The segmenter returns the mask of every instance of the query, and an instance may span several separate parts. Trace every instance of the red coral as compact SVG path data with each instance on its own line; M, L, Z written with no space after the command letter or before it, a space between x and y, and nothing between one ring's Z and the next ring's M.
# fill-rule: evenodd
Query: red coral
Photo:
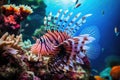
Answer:
M6 32L9 32L9 34L19 34L20 24L20 22L24 20L28 15L32 13L32 9L28 6L20 5L21 6L9 5L3 5L1 8L2 13L1 11L2 14L0 16L0 31L4 33L3 34Z

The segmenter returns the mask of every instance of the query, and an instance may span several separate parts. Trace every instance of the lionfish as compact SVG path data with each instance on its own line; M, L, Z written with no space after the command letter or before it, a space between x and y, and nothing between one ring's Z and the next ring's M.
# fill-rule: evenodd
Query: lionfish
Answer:
M86 53L89 48L87 45L88 44L95 40L96 39L88 34L86 34L75 36L74 36L80 28L86 21L86 18L92 15L93 14L87 14L81 17L81 13L76 14L76 15L71 11L67 10L63 11L61 8L54 17L50 11L50 14L46 17L44 17L44 24L46 32L44 35L39 38L36 39L36 42L31 48L32 53L37 54L41 60L42 55L43 56L51 56L49 60L48 61L48 68L51 73L57 73L72 72L80 72L78 71L82 69L81 68L84 68L89 69L90 67L90 65L88 57ZM86 31L90 30L92 34L94 34L94 27L89 27L91 28L85 29ZM86 32L83 29L82 33ZM81 65L82 67L80 68ZM91 31L92 29L93 31Z

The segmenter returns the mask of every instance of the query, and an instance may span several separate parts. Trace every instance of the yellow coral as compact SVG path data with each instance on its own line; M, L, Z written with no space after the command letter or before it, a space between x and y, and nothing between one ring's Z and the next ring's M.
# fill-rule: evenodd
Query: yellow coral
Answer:
M31 9L32 8L26 5L19 5L20 10L22 10L22 11L30 14L33 13L33 10Z
M34 11L31 9L32 8L26 5L21 5L17 6L14 4L10 4L8 5L4 5L0 8L7 14L7 12L20 14L21 12L29 14L30 14Z
M2 10L9 12L14 12L12 13L17 12L19 11L19 7L15 6L15 4L6 5L8 4L4 5L0 8L2 8Z

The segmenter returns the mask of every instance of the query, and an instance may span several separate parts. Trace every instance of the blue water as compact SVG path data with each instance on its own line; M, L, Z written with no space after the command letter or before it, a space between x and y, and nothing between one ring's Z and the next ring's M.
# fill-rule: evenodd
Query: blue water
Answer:
M81 4L81 6L75 9L76 14L77 12L81 12L83 15L89 13L93 14L92 16L88 18L86 23L82 26L80 30L86 27L92 26L94 26L92 25L97 26L98 30L99 30L100 36L98 44L99 44L101 48L99 49L102 49L98 52L100 53L99 57L94 60L91 60L92 68L97 69L99 71L100 71L105 68L105 60L107 56L111 55L115 55L120 56L120 35L116 36L114 30L115 27L118 27L119 32L120 30L120 0L79 0L79 1ZM68 0L44 0L44 1L47 5L46 12L46 16L49 12L53 12L54 15L58 10L62 8L62 9L66 10L67 9L72 10L74 6L74 0L69 0L69 3ZM78 33L79 35L79 32Z

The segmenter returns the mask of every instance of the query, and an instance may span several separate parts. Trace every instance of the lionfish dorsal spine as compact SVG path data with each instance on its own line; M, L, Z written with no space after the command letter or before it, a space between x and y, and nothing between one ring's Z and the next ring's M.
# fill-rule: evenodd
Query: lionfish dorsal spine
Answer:
M72 36L74 36L76 32L80 29L80 25L81 26L86 22L86 18L92 15L93 14L87 14L83 16L80 18L81 14L81 13L76 14L74 17L73 12L73 11L66 10L64 11L62 9L58 10L58 11L54 17L50 11L50 13L47 18L46 16L44 19L44 23L46 30L55 30L65 32Z
M87 14L85 15L78 20L73 26L73 30L72 30L71 34L73 37L76 32L77 31L79 30L82 25L86 22L86 18L92 15L93 14Z
M71 34L75 27L74 26L75 23L78 19L81 14L82 13L78 13L78 14L73 17L73 18L69 23L65 29L66 32L70 32L68 33Z
M44 26L45 26L44 28L46 31L47 27L47 17L45 15L44 20Z
M66 15L68 12L68 10L65 10L61 16L61 17L58 24L59 25L59 29L57 30L63 31L64 26L66 22L65 20L64 20Z

